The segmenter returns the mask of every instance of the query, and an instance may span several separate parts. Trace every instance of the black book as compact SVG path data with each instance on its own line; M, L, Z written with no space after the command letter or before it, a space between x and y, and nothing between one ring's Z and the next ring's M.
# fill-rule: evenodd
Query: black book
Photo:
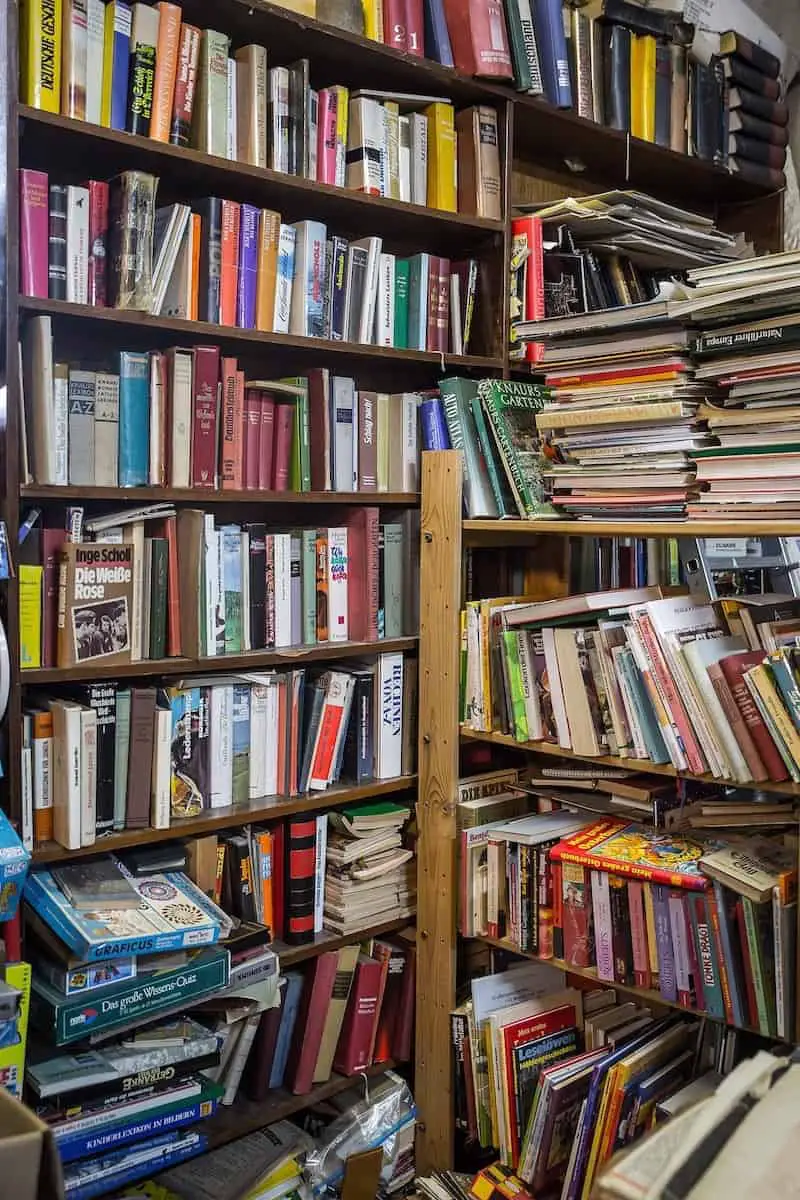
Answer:
M142 43L137 46L131 55L130 66L127 131L145 137L149 136L150 124L152 112L156 63L156 47Z
M48 272L48 293L50 299L66 300L67 260L67 186L51 184L49 188Z
M649 34L669 42L674 42L680 45L691 46L694 39L695 27L693 23L684 20L677 14L648 7L644 8L641 4L630 0L602 0L602 16L608 21L623 25L639 34Z
M168 542L166 538L153 538L150 545L151 561L150 586L150 618L149 631L150 635L149 656L152 660L166 657L167 613L168 573Z
M96 712L97 720L97 780L95 829L98 837L113 830L114 817L116 721L118 684L113 680L72 686L69 692L72 699Z
M780 76L781 64L779 59L761 46L735 31L728 31L720 35L720 53L724 55L734 55L740 60L748 64L763 75L776 80Z
M658 42L656 46L655 109L655 143L669 149L671 142L672 73L672 49L670 44Z
M286 941L293 945L313 941L314 935L315 880L317 827L316 816L312 813L290 818L285 824L285 846L286 862L284 875L286 891Z
M197 204L194 209L201 216L201 237L198 310L199 320L219 324L220 312L221 262L222 217L222 201L216 197L208 197Z
M786 178L783 170L754 162L734 155L729 157L728 166L730 171L755 184L775 190L782 190L786 185Z
M332 340L343 341L347 332L345 323L348 244L344 238L335 235L332 239L331 266L327 277L331 311L329 336Z
M781 100L773 101L742 86L732 85L729 90L728 97L728 106L730 111L743 110L764 121L784 126L788 125L789 114L787 104Z
M306 686L304 698L302 749L302 758L299 777L299 790L301 794L307 792L315 741L324 705L326 690L325 681L318 678L314 680L310 680Z
M289 82L289 173L295 175L308 178L310 165L309 113L310 73L310 64L308 59L302 59L288 66Z
M355 678L355 682L342 762L342 777L358 784L370 782L374 777L374 727L375 723L374 702L375 675L373 667L349 671Z
M256 913L252 862L247 837L241 834L226 838L226 854L225 863L228 876L228 884L231 903L231 913L244 921L256 923Z
M721 61L725 76L732 84L746 88L750 91L771 101L778 101L781 96L780 84L777 78L771 78L747 63L736 55L721 57Z
M735 157L775 168L779 170L784 167L786 159L786 149L781 146L749 137L742 133L730 133L729 138L729 153Z
M604 82L604 109L607 127L630 132L630 108L631 30L623 26L610 23L602 23L602 51Z
M624 985L632 985L634 981L632 938L627 894L628 888L626 880L613 876L609 876L609 889L612 937L612 947L615 981Z
M45 1119L54 1120L67 1108L74 1117L76 1106L103 1104L108 1107L157 1094L172 1088L181 1080L202 1070L212 1069L219 1064L220 1054L219 1049L186 1058L175 1057L172 1061L149 1067L144 1066L136 1073L112 1075L112 1066L103 1072L103 1051L75 1051L74 1055L60 1054L51 1058L40 1057L26 1069L26 1085L40 1100L35 1110ZM101 1081L93 1083L93 1076ZM104 1074L110 1077L102 1080Z
M730 112L729 117L729 134L740 132L751 138L772 144L784 147L788 145L788 129L784 126L760 119L743 109L737 109Z
M800 317L779 317L772 321L761 321L707 332L699 335L693 345L692 354L704 360L725 357L740 350L757 353L763 350L800 347Z
M345 307L346 319L345 340L357 343L360 319L361 304L366 292L366 277L368 261L368 251L363 246L349 246L348 254Z
M714 60L709 64L694 62L690 64L689 80L691 117L690 142L692 153L697 157L720 165L727 155L727 135L723 146L723 121L725 105L725 83L720 60Z
M266 603L266 526L262 523L251 523L244 526L249 535L250 630L250 645L253 650L266 648L267 642Z

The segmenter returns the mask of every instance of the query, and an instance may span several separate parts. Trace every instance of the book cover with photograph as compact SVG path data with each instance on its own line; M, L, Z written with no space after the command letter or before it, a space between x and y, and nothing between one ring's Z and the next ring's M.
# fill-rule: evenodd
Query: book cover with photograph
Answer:
M133 544L65 543L60 555L59 566L58 639L58 667L68 667L100 660L109 666L131 662L131 624L134 616L133 608L134 549Z

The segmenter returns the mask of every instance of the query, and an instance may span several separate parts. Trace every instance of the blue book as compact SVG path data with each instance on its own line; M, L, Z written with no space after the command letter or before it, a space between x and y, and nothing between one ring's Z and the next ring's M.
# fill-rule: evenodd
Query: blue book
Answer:
M204 1152L207 1147L208 1138L192 1131L164 1135L142 1143L93 1158L74 1163L66 1167L64 1174L65 1193L67 1200L91 1200L95 1197L118 1189L124 1185L147 1177Z
M655 763L665 763L669 761L669 756L645 682L630 649L622 649L616 659L622 673L631 697L649 758Z
M800 691L793 667L791 654L789 650L783 649L769 655L768 666L778 687L785 707L792 722L797 730L800 730Z
M325 224L314 220L300 221L295 225L296 235L294 268L297 286L293 287L290 332L313 337L324 337L325 268L327 232Z
M427 347L428 305L430 258L429 253L419 253L409 258L409 302L408 349L425 351Z
M346 298L346 275L348 244L346 240L338 236L333 236L331 240L331 278L328 286L331 296L330 328L327 334L333 340L342 341L345 337Z
M107 1153L133 1142L176 1130L212 1116L217 1109L218 1095L200 1095L195 1099L188 1100L182 1104L161 1104L150 1112L133 1116L122 1122L113 1123L113 1113L109 1113L109 1127L91 1129L72 1136L59 1136L59 1126L54 1127L54 1136L62 1164L67 1164L81 1158Z
M303 973L295 971L288 971L285 976L286 982L281 1017L269 1079L269 1090L283 1086L289 1051L298 1013L303 984Z
M103 80L103 96L101 110L101 122L104 126L119 130L126 130L128 99L128 90L132 13L131 6L123 0L110 0L105 9L104 50L104 69L107 70L110 58L111 79L109 87Z
M714 880L713 886L720 932L720 938L725 965L734 1023L738 1025L749 1023L749 1011L745 1006L745 998L743 994L740 945L735 914L736 896L732 893L730 901L722 884Z
M422 450L443 450L450 449L451 445L445 416L443 403L440 397L424 400L420 406Z
M545 96L552 105L561 108L572 108L572 101L569 62L561 0L534 0L534 22Z
M425 56L447 67L455 67L445 13L443 0L424 0L424 24Z
M707 900L704 894L693 894L687 896L692 932L694 937L697 960L701 976L702 992L704 1008L711 1016L725 1020L725 1010L720 975L720 967L712 928Z
M255 329L257 281L257 264L260 210L255 206L243 202L241 206L240 225L239 268L237 287L237 304L236 323L239 328Z
M148 486L149 481L149 426L150 404L150 358L147 352L121 351L120 356L119 416L119 453L118 470L119 486L124 487Z
M652 885L652 893L659 976L659 991L664 999L673 1002L677 1002L677 985L671 927L669 915L668 898L669 889L661 885Z

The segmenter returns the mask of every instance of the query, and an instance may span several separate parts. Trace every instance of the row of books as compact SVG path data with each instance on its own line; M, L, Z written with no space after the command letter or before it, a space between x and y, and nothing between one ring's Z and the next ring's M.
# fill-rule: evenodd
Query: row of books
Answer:
M124 687L113 681L72 686L63 696L39 695L23 717L23 838L28 845L54 840L75 851L115 830L163 828L208 810L257 804L272 796L290 796L325 790L343 778L357 784L414 772L413 720L416 680L415 663L399 654L381 654L374 662L310 672L300 669L185 682L172 688Z
M799 602L792 597L737 596L706 605L686 596L663 597L659 587L594 593L539 603L472 602L463 613L462 718L467 728L508 732L520 742L544 740L584 758L605 755L671 764L675 769L743 783L800 779L800 712L794 626Z
M351 90L340 84L312 88L309 59L268 67L268 48L254 43L232 49L228 35L183 22L180 5L88 1L87 11L68 5L63 23L51 31L38 4L26 9L23 20L24 51L21 57L22 102L47 111L247 164L320 182L421 205L501 220L502 216L497 112L490 107L475 107L456 115L452 103L431 97Z
M418 409L421 399L417 392L389 393L358 390L353 378L331 374L327 368L312 368L305 376L269 381L247 379L236 358L224 356L217 345L144 352L125 350L108 355L108 371L57 360L51 317L33 317L26 326L22 344L24 394L23 451L26 479L42 485L124 487L149 486L199 490L397 492L416 492L419 487Z
M156 504L89 519L76 537L62 525L43 526L27 547L19 572L22 601L21 639L23 668L84 665L100 662L111 670L120 664L167 657L207 658L256 650L352 641L371 641L413 634L416 578L409 559L413 551L413 520L404 514L396 522L381 522L378 508L362 508L343 513L341 526L277 531L261 522L222 525L213 513Z

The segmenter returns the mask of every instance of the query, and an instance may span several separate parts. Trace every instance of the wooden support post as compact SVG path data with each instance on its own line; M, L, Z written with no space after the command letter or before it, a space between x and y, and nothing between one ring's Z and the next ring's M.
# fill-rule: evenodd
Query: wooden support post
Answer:
M423 454L420 577L419 784L418 817L418 931L415 1092L419 1115L416 1155L417 1170L422 1174L453 1166L453 1105L449 1014L455 1002L456 970L456 803L458 772L459 620L460 607L462 490L460 453L453 450Z

